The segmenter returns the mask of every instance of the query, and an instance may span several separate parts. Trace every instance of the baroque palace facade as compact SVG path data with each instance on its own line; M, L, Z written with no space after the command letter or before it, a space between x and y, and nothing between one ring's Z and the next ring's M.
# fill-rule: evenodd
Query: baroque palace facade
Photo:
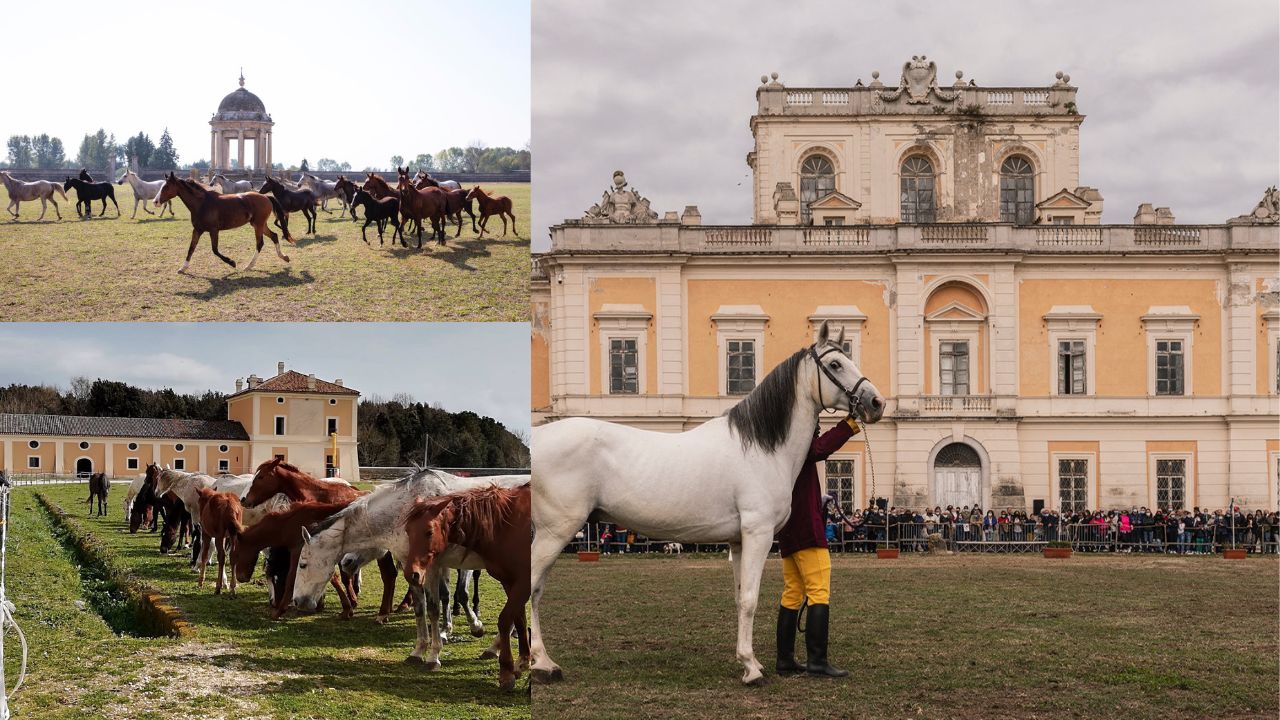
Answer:
M273 457L280 457L317 477L339 474L352 482L359 479L356 431L359 392L343 385L341 379L331 382L285 369L279 362L276 376L264 380L255 375L236 380L235 393L228 397L226 421L0 414L0 465L8 475L86 475L100 471L114 478L140 475L153 462L190 472L246 474Z
M766 76L756 91L758 110L751 120L754 219L748 226L704 226L695 205L659 217L621 174L584 217L551 227L552 249L536 257L532 282L533 422L586 415L658 430L682 431L725 412L778 362L811 341L823 320L845 329L847 350L891 402L886 419L849 443L826 464L826 482L845 507L864 506L873 495L867 441L874 458L875 495L899 506L978 505L987 508L1225 507L1231 497L1248 508L1280 506L1279 283L1280 197L1272 187L1251 212L1217 225L1179 225L1169 209L1142 204L1130 224L1101 225L1102 193L1080 183L1078 90L1062 72L1046 87L981 87L962 79L940 84L934 64L919 56L906 64L896 85L873 82L840 88L793 88Z

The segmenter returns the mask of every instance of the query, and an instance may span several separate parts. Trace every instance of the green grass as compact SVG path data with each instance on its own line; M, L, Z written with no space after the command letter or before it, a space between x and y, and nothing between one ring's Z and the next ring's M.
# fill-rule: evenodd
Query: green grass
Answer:
M202 590L182 557L158 555L158 537L150 534L128 535L119 516L119 496L114 492L109 518L87 518L80 485L39 488L66 511L76 532L91 532L107 545L112 563L125 564L144 582L164 592L194 626L189 640L147 639L114 634L85 602L74 558L55 541L48 520L37 507L32 488L14 491L7 588L32 648L28 680L11 702L15 718L342 718L346 720L393 718L529 718L530 712L527 678L522 678L514 694L497 689L497 662L475 659L493 638L471 639L463 622L455 626L455 641L445 646L442 669L433 673L401 663L414 646L415 634L412 613L398 613L383 627L372 622L382 587L375 572L366 572L363 599L352 621L339 621L331 592L324 613L274 622L267 618L265 588L257 576L234 597L213 595L214 569ZM486 576L481 590L482 616L491 634L504 596L499 585ZM6 673L11 679L17 665L7 656ZM17 646L10 639L5 648L11 654Z
M534 687L534 707L558 718L1025 718L1276 718L1280 711L1277 689L1278 564L1275 556L1244 561L1156 556L1077 557L1063 561L1031 556L906 557L896 560L838 556L834 559L831 660L853 672L850 679L779 678L772 673L777 602L781 589L781 566L776 557L768 562L755 629L755 652L767 669L768 685L759 689L740 686L741 666L733 659L736 638L731 569L725 556L617 558L582 564L567 555L554 567L543 602L544 640L567 676L564 683Z
M253 271L242 270L253 256L254 234L249 225L221 233L219 250L239 264L235 271L212 255L207 234L200 240L187 275L178 275L192 232L187 209L175 199L176 218L157 219L138 210L138 220L130 220L134 198L128 185L115 187L123 217L117 219L110 203L105 217L96 217L102 205L96 202L93 220L78 220L74 208L75 190L68 191L70 202L58 200L64 220L57 222L52 206L39 224L39 203L22 202L18 222L0 214L0 286L7 288L0 300L0 321L526 321L528 312L530 185L494 184L485 191L511 196L522 237L501 236L501 221L491 217L487 237L477 240L464 213L463 235L455 241L451 228L447 248L425 242L422 250L389 245L379 247L375 227L369 227L370 247L361 240L360 225L340 217L337 204L330 200L331 214L319 213L315 235L305 235L305 222L300 213L290 214L290 228L298 246L282 242L282 250L293 262L286 264L276 257L268 240ZM0 186L0 204L8 205L8 195Z

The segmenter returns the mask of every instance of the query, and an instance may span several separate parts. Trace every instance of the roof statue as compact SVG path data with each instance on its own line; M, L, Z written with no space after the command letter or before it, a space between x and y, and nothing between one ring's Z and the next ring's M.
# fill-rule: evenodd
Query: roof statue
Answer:
M1250 213L1233 218L1229 222L1233 224L1275 224L1280 223L1280 190L1275 186L1270 186L1264 192L1263 197Z
M899 86L893 91L879 91L877 96L884 101L891 102L897 100L905 91L908 104L927 104L931 92L944 102L949 102L958 98L958 93L941 88L937 82L937 67L935 61L927 61L926 55L915 56L904 64ZM878 73L873 73L876 80L873 87L878 83ZM958 74L957 80L962 76Z
M584 221L591 224L652 224L657 222L657 212L650 210L650 201L642 196L634 189L627 189L627 182L624 174L620 169L613 174L613 187L605 191L600 202L594 205L585 212Z

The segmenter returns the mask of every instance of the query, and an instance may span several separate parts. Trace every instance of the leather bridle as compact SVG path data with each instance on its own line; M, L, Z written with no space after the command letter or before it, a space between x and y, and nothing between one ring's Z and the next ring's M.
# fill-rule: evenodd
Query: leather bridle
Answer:
M810 350L810 355L821 372L846 395L850 403L850 409L856 409L865 412L863 404L857 394L860 387L867 379L865 375L859 378L855 383L852 388L848 388L823 364L822 359L827 355L834 352L843 354L839 348L831 347L819 354L815 345ZM821 383L819 383L819 400L824 410L828 409L823 398Z

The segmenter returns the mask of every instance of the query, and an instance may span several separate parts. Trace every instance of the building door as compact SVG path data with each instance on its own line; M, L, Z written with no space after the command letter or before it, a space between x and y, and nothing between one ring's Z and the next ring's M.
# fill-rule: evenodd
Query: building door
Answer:
M79 458L76 463L76 475L78 478L85 479L93 474L93 464L91 458Z
M982 472L981 459L973 448L963 443L951 443L940 450L934 461L934 504L944 508L950 505L958 507L973 507L982 504Z

